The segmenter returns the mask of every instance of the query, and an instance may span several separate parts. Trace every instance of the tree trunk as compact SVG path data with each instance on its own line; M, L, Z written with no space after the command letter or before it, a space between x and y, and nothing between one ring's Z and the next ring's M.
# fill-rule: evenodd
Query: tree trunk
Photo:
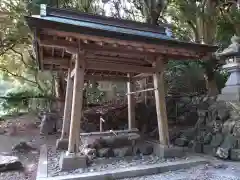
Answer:
M216 80L215 74L213 66L214 66L214 62L210 61L209 62L205 64L205 73L204 77L205 75L206 87L208 96L215 96L219 94L219 90L217 85Z
M58 99L56 103L57 103L57 109L61 112L63 112L64 106L65 97L66 83L64 78L65 78L64 74L60 72L58 72L55 79L55 92L56 92L55 94L57 99Z

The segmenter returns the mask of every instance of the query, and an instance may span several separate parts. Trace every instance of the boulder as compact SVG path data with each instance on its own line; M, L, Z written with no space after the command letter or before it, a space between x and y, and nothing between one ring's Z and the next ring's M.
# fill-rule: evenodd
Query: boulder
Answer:
M229 119L225 122L224 123L222 129L222 133L226 135L227 134L231 134L235 125L236 121L233 119Z
M212 137L211 143L209 144L213 147L217 147L220 146L223 141L223 135L219 133L218 133L213 136Z
M204 138L204 144L206 145L211 143L212 137L212 133L210 133L206 134L206 136Z
M17 170L21 170L23 169L23 165L22 164L19 160L18 157L12 156L6 156L0 155L0 172L10 171Z
M227 135L224 140L220 147L217 150L216 155L219 157L223 159L227 159L229 156L230 150L236 146L236 139L235 137L231 135Z
M239 120L235 122L235 126L233 128L233 135L237 137L240 137L240 121Z
M92 159L96 157L97 153L96 149L87 148L83 148L81 151L82 154L87 155L87 156L92 158Z
M7 132L2 128L0 128L0 135L5 134Z
M231 149L230 154L230 158L231 160L240 161L240 149Z
M215 153L215 148L214 148L210 145L203 145L203 153L211 155L215 155L216 151Z
M224 108L218 109L218 115L219 119L223 122L227 120L230 116L229 109L228 110L225 106Z
M146 143L141 143L137 144L135 147L134 145L133 152L134 150L134 155L138 155L140 154L145 155L149 155L153 153L153 145Z
M186 138L177 138L174 143L176 145L182 147L187 146L189 142Z
M121 157L130 156L134 153L132 153L132 148L130 147L124 147L122 148L114 148L113 151L114 153L114 157Z
M193 142L192 145L192 150L197 153L202 153L203 151L203 144L198 142Z
M212 126L213 130L212 128L213 133L221 133L222 129L222 121L218 120L214 120L213 123L213 128Z
M217 149L216 156L222 159L227 159L229 156L229 151L230 150L226 149L220 147L218 148Z
M12 151L20 152L25 153L23 152L28 152L34 150L35 150L37 149L33 147L30 143L26 142L20 142L20 143L15 145L15 146L12 147Z
M115 156L114 155L114 153L112 149L110 148L102 148L98 150L97 153L98 157L106 157L107 158Z
M42 135L46 135L56 133L58 128L58 123L61 118L60 117L57 112L44 112L42 116L40 127L40 134Z

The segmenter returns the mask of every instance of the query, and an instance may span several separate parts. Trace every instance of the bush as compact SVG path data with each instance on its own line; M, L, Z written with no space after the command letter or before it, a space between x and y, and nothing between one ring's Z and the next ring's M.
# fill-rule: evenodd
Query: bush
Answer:
M18 112L21 110L27 110L29 105L29 102L30 98L35 97L42 97L43 95L39 92L36 90L32 88L20 87L16 88L13 88L9 90L5 93L4 99L1 104L4 111L11 112Z

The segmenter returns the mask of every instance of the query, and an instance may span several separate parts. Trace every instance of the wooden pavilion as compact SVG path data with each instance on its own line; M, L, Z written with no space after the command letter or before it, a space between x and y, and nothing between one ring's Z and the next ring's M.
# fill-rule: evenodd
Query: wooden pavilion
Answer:
M45 5L41 5L40 15L30 16L26 17L27 22L34 35L34 46L38 63L41 70L54 70L58 71L62 70L67 72L67 85L64 114L63 126L61 140L66 139L69 133L69 139L67 155L71 154L77 156L79 148L80 121L82 114L83 87L85 79L89 79L115 81L125 81L128 85L128 119L129 129L134 129L135 121L133 91L134 91L134 81L149 76L153 76L155 98L159 133L159 143L168 147L169 143L168 125L167 121L163 74L165 64L170 60L193 60L208 59L217 48L213 46L180 41L168 36L166 32L172 26L164 24L157 27L142 23L87 14L64 9L49 8ZM69 127L69 121L71 122Z

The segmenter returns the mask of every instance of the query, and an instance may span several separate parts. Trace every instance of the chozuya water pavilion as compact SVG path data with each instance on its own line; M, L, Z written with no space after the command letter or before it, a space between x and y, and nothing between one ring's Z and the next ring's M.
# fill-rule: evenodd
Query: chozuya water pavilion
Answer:
M163 75L165 64L170 60L199 60L208 59L217 48L212 46L187 42L182 42L167 35L167 30L172 26L165 24L156 27L148 24L134 22L127 20L122 20L89 14L63 9L52 8L41 5L40 15L28 16L26 20L34 35L34 46L38 63L41 70L54 70L58 71L62 70L67 72L67 85L64 115L62 131L62 135L58 143L64 142L68 139L67 151L62 158L61 166L71 166L72 169L82 166L81 160L84 158L79 154L80 135L80 122L82 113L83 88L85 79L89 79L113 81L124 81L128 84L127 88L128 104L128 126L129 130L135 128L134 97L133 99L134 81L151 76L153 77L155 98L159 133L159 155L165 155L170 153L164 153L174 148L169 145L169 138L164 88L164 79Z

